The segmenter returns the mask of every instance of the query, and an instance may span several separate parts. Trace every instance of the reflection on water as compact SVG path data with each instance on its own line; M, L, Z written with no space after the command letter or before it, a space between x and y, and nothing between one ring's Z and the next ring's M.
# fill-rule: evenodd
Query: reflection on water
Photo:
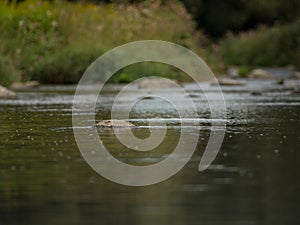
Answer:
M129 187L116 184L106 180L91 169L81 156L74 139L71 120L72 94L75 87L46 87L30 92L20 92L17 100L0 100L0 224L102 224L161 225L165 224L244 225L260 224L275 225L293 225L300 224L298 203L300 199L299 162L300 96L275 90L266 91L260 96L252 96L250 91L272 86L270 83L257 84L253 82L246 87L227 87L224 91L228 109L227 132L222 148L214 162L206 171L199 173L197 169L210 132L209 110L203 95L195 92L192 85L187 87L199 107L199 118L185 118L189 120L197 119L201 126L200 136L197 149L189 163L181 171L171 178L161 183L146 187ZM133 152L116 142L112 132L101 132L100 137L116 158L127 163L140 165L156 163L171 153L180 133L176 116L172 109L152 100L146 100L146 104L137 106L131 115L132 121L141 125L147 125L145 118L164 117L169 127L166 139L158 149L148 152ZM108 111L115 93L108 92L103 103L97 106L96 119L109 118ZM147 128L136 130L136 136L145 137L150 134ZM213 87L208 87L208 91L213 95ZM191 135L195 135L199 132L191 129Z

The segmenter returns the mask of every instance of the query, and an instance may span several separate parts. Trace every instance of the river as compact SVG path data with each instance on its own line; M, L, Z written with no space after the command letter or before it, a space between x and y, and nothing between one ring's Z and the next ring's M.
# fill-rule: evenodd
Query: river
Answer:
M72 122L72 108L75 86L42 86L36 89L18 91L18 97L14 99L0 100L0 225L15 224L38 225L75 224L162 225L168 224L179 225L187 224L204 225L300 225L299 209L300 195L300 158L299 154L300 140L300 94L294 94L271 81L245 81L247 86L224 87L223 91L227 106L226 133L223 144L216 158L207 170L199 172L198 166L210 132L209 110L204 95L192 85L187 84L186 88L199 110L198 112L200 120L201 129L198 146L190 161L174 176L160 183L143 187L130 187L111 182L98 174L87 164L81 155L74 138ZM157 99L146 99L137 105L131 115L132 121L141 125L145 123L145 118L167 118L169 128L166 139L156 151L144 153L133 153L115 142L112 132L99 132L101 138L113 156L127 163L141 165L155 163L167 154L172 153L172 147L180 135L180 128L177 123L176 113L170 106ZM115 95L122 86L113 84L103 95L105 100L96 107L96 120L109 119L109 110ZM148 129L135 130L136 135L141 137L149 135ZM215 87L208 84L206 91L213 94ZM191 135L195 135L195 131L191 128ZM293 84L298 81L287 81ZM87 93L83 100L89 97Z

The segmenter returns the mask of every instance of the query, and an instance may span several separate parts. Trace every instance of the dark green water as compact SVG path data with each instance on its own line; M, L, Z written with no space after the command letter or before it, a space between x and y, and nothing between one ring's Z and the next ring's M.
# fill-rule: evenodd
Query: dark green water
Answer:
M252 83L245 87L225 88L224 92L228 109L227 131L221 150L211 166L205 171L200 173L197 168L209 135L209 119L203 122L198 147L189 163L176 175L161 183L145 187L130 187L117 184L103 178L90 168L81 156L75 141L72 128L72 103L74 87L42 87L36 90L17 93L19 98L12 100L0 100L0 225L27 224L37 225L76 224L161 225L168 224L181 225L186 224L221 225L300 225L299 211L300 193L300 158L299 154L300 138L300 96L272 88L272 82ZM162 148L152 153L134 154L117 144L112 133L107 132L99 134L114 156L125 162L135 164L154 163L170 152L181 131L174 126L169 129ZM139 119L158 116L174 118L175 114L162 104L155 108L156 103L150 101L133 111L132 117ZM192 93L199 95L195 100L200 107L199 118L209 118L209 113L201 94L190 86L186 88ZM106 102L97 108L97 119L107 118L112 96L108 91ZM135 131L137 136L148 136L147 128ZM249 93L254 90L264 90L261 96L254 96ZM213 88L208 86L208 90L213 93Z

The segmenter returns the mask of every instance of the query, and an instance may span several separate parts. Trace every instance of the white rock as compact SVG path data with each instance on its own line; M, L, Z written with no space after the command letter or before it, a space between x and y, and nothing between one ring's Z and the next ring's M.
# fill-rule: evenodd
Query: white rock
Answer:
M11 98L16 97L16 93L12 91L11 91L4 87L0 85L0 98Z
M175 88L177 87L174 83L170 82L169 83L167 79L159 78L144 78L146 79L142 79L138 84L138 87L142 89L156 89L171 88ZM173 80L171 80L176 83L178 82Z
M272 74L262 69L256 69L254 70L250 73L249 78L262 79L271 79L273 77Z

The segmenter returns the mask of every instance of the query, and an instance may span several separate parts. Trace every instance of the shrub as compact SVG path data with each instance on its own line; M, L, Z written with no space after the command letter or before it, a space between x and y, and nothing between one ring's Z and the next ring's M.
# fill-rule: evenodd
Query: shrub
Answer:
M283 26L275 26L270 28L262 27L257 30L236 35L229 34L221 43L221 50L225 63L231 65L239 65L262 66L283 66L292 64L300 68L300 20L298 20L291 24Z
M182 5L174 1L163 4L158 1L148 1L130 5L104 4L96 5L89 3L54 1L27 0L16 4L7 4L6 1L0 0L0 43L1 75L0 82L8 84L14 81L24 81L35 79L45 83L73 83L77 82L87 67L94 59L105 51L122 44L132 41L148 39L157 39L174 42L188 47L206 59L213 59L208 52L202 49L210 44L205 37L194 29L194 24ZM131 73L125 72L130 77L119 81L131 80ZM146 69L151 72L152 66Z

